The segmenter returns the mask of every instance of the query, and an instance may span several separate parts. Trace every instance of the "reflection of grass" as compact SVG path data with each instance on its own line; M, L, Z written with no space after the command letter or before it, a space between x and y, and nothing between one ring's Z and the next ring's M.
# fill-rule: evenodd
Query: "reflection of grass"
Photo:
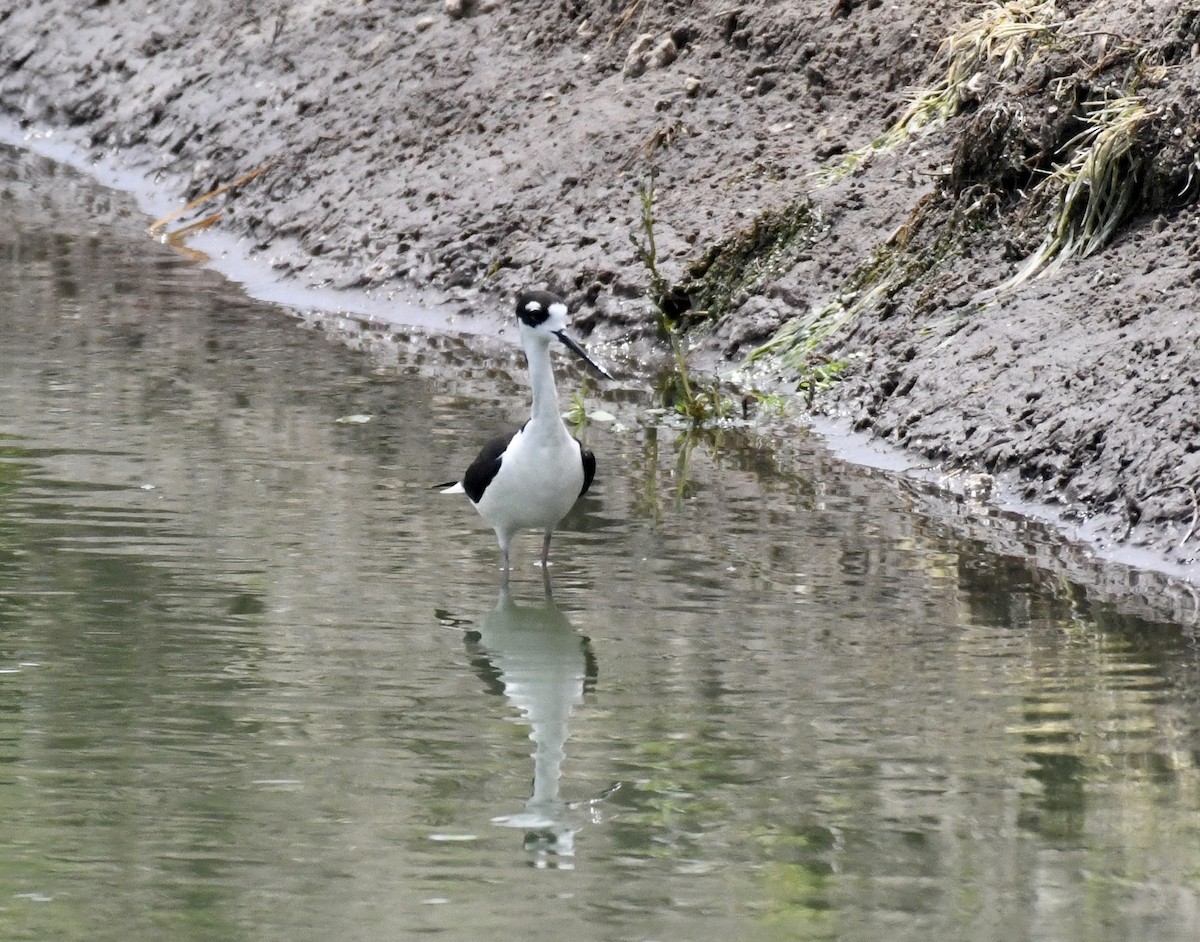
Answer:
M20 489L25 478L29 476L32 464L28 451L14 443L21 440L16 436L0 432L0 502L4 501ZM0 516L0 558L7 556L20 544L20 534L17 529L23 525L14 518L11 522Z
M794 940L835 940L841 938L844 925L834 897L840 876L829 867L811 863L796 863L785 860L773 859L759 867L761 886L767 897L758 919L771 938Z
M720 426L703 426L690 424L680 430L661 425L649 425L646 430L643 460L645 471L644 486L638 502L639 513L657 522L663 519L663 505L668 501L677 510L692 493L690 470L692 455L697 446L702 446L715 458L721 451L724 433ZM669 453L664 455L666 441L663 437L676 431L673 441L674 465L666 476L671 488L665 493L660 492L659 480L663 475L660 459L669 460ZM665 410L659 410L659 415L665 414Z
M622 779L637 781L635 787L621 789L613 798L624 806L621 818L629 827L630 851L650 857L676 858L682 854L692 855L699 835L728 824L735 815L728 798L734 788L741 783L735 769L738 761L744 757L744 747L738 742L721 739L710 718L698 717L686 722L673 715L659 721L652 718L644 725L643 735L623 761Z
M889 152L917 133L939 127L958 112L961 103L971 95L971 87L994 62L997 76L1002 76L1026 61L1031 43L1036 47L1047 45L1056 28L1050 21L1056 10L1054 0L1011 0L989 7L977 18L963 25L943 41L938 54L947 60L945 72L936 82L915 94L902 114L886 132L866 146L848 154L837 164L822 170L817 177L826 186L853 172L875 153Z
M28 451L15 443L22 440L17 436L0 432L0 498L16 489L28 475L32 461Z

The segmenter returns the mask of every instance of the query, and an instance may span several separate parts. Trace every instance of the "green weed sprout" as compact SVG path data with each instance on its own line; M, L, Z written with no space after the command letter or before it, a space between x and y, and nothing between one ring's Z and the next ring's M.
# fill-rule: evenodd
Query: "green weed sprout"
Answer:
M658 313L660 331L666 338L670 346L675 366L671 379L664 388L677 413L697 424L722 418L728 415L733 407L720 392L717 382L707 386L698 386L690 376L686 352L678 324L664 309L664 300L671 294L670 284L657 267L657 249L655 237L655 210L656 190L653 171L639 186L641 240L631 233L630 239L636 255L646 269L650 280L651 297Z

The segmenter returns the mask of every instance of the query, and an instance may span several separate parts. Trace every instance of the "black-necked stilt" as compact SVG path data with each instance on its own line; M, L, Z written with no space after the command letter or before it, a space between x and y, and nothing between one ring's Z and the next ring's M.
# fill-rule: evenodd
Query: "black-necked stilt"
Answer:
M567 334L567 304L548 291L530 290L519 294L516 310L520 335L529 370L532 390L531 418L512 436L498 438L485 445L460 481L444 488L443 493L465 492L484 520L494 528L500 546L504 572L510 569L510 544L519 530L537 528L544 532L541 562L547 566L551 537L555 527L591 485L596 465L594 454L571 436L562 420L549 351L550 341L560 341L604 377L612 377Z

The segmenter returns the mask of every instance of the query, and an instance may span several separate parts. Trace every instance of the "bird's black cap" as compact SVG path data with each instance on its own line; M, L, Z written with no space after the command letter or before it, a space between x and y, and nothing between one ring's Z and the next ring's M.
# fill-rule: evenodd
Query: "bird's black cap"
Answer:
M550 309L553 304L561 305L566 311L566 302L561 298L550 292L542 290L525 290L518 296L516 310L517 316L522 322L531 327L536 327L543 323L550 315Z

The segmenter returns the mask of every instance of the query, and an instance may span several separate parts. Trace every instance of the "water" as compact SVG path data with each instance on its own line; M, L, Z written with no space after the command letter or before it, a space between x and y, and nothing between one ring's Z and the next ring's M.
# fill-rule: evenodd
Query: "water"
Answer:
M501 341L369 332L349 350L150 242L128 202L40 159L0 152L0 516L0 937L7 939L367 940L411 937L612 940L1194 940L1200 932L1200 659L1190 627L1139 619L1028 562L1046 547L1036 528L1015 537L1020 554L1000 557L936 517L914 512L912 496L881 475L844 466L802 435L780 447L749 430L689 441L651 414L634 380L591 402L619 415L587 431L601 462L599 484L557 539L550 598L533 562L537 538L522 541L510 594L500 591L493 537L465 503L427 488L455 476L490 433L523 415L520 356Z

